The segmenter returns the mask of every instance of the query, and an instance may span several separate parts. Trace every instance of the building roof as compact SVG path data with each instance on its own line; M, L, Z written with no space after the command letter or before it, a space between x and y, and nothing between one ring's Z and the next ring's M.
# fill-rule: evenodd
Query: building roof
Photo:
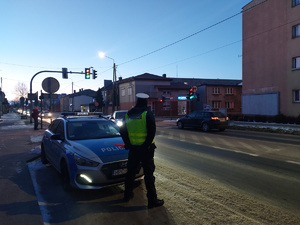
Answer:
M225 86L234 85L232 86L240 85L242 82L242 80L228 79L208 79L198 78L200 79L194 78L172 78L171 86L177 83L184 83L190 87L194 85L198 86L205 85L217 85Z
M201 86L204 85L210 85L227 86L236 86L241 85L242 81L243 80L233 80L217 79L209 79L211 80L206 80L202 82L201 81Z
M148 73L145 73L143 74L131 77L124 79L122 79L118 80L118 83L125 83L129 81L138 80L150 80L154 81L153 80L165 81L169 81L173 80L170 78L166 78L166 75L165 74L161 76L156 75Z
M91 97L96 97L96 91L89 89L85 89L87 90L79 90L79 92L75 92L75 93L69 95L70 97L81 96L83 95Z

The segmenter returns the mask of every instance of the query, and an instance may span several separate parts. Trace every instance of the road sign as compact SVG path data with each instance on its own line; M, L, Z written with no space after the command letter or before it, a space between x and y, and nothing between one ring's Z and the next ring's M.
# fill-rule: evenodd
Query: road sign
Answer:
M192 88L194 93L196 93L198 91L198 87L195 85L193 85Z
M37 97L37 93L32 94L28 93L28 99L31 100L35 100Z
M51 94L51 99L57 99L58 98L58 94ZM47 94L43 93L44 99L50 99L50 94Z
M49 78L44 79L42 83L42 87L45 92L50 93L54 93L59 90L59 86L60 86L58 81L57 80L57 79L51 77L47 77Z

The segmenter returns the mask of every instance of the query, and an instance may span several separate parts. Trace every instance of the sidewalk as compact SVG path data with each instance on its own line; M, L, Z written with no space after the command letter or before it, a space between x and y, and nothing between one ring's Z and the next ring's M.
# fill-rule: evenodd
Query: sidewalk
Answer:
M270 123L254 122L234 121L230 121L229 125L229 129L241 129L257 131L261 131L279 133L292 134L296 135L300 135L300 125L294 124L286 124Z
M4 225L26 224L35 225L43 224L40 210L32 184L27 164L28 161L40 156L40 143L33 140L37 137L39 137L43 134L43 130L33 130L33 124L29 124L29 120L27 121L16 118L5 118L10 115L4 115L1 123L5 123L5 120L16 120L14 124L10 123L6 126L0 126L0 177L1 181L0 186L0 223Z

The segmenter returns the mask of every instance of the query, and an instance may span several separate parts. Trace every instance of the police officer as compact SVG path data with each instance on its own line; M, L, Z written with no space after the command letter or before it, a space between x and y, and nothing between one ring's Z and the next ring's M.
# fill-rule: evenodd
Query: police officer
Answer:
M156 130L155 118L151 111L148 109L147 104L148 95L144 93L139 93L136 95L137 99L136 106L129 110L125 117L125 124L121 128L121 132L122 138L125 144L125 149L129 149L128 163L127 166L128 171L126 175L125 185L124 200L126 202L133 198L133 189L136 172L138 167L141 162L144 172L144 179L147 191L148 204L148 208L158 207L163 205L164 203L163 199L158 199L157 197L155 185L155 178L153 174L155 169L154 159L154 151L156 147L154 142L154 138Z

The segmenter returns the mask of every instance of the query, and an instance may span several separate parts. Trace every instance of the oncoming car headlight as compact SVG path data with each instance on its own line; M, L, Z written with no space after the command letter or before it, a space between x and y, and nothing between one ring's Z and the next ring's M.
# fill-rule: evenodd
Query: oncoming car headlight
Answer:
M77 154L74 154L73 157L75 161L76 164L82 166L96 167L100 164L99 163L92 160L90 160L81 156Z

